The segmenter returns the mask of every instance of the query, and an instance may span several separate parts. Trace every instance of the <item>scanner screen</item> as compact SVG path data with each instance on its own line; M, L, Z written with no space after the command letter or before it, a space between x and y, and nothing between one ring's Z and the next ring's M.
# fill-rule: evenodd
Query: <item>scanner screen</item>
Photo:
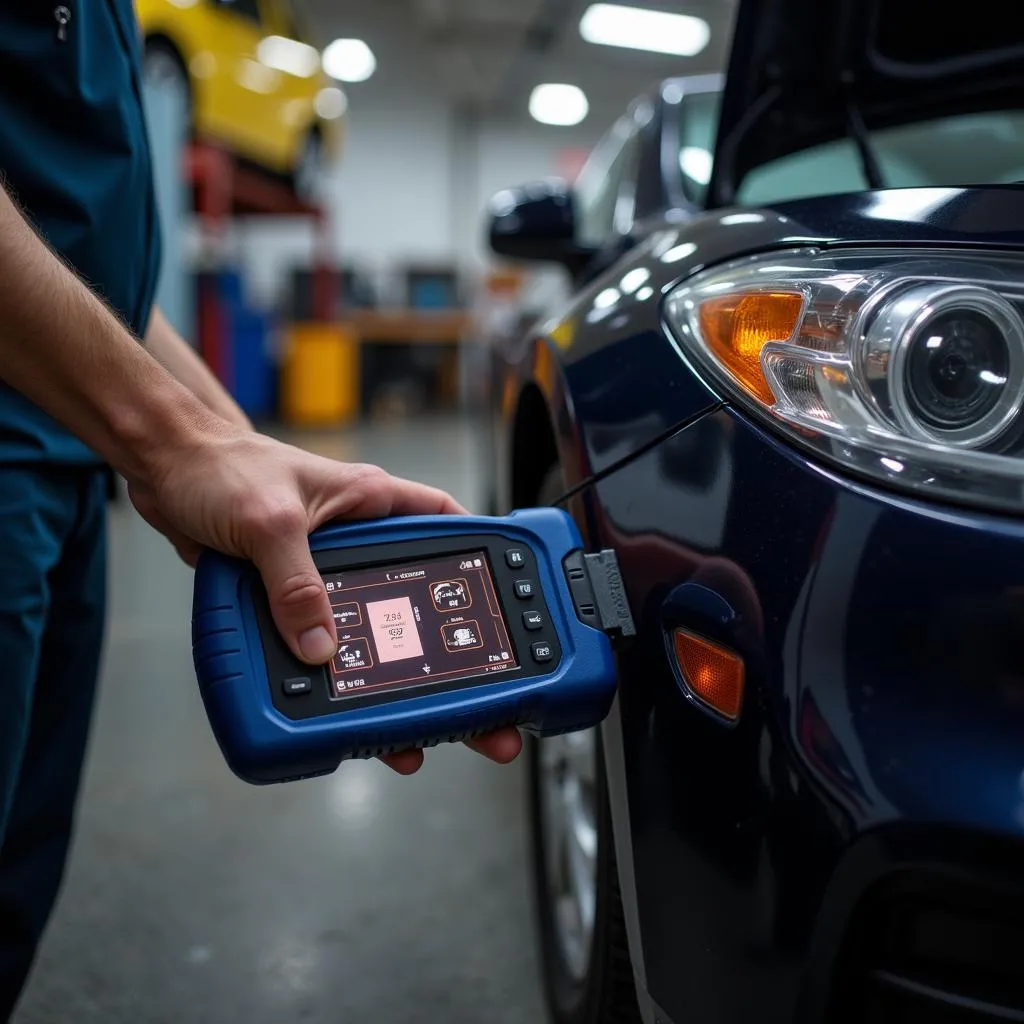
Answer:
M518 666L486 553L476 552L324 574L339 639L339 648L330 666L331 696L335 699L506 672Z

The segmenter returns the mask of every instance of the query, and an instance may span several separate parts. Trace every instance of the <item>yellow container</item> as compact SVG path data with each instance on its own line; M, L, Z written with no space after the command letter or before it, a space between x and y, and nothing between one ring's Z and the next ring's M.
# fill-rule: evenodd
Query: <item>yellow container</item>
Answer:
M357 417L360 405L360 378L359 337L351 325L339 324L301 323L292 325L286 331L285 352L282 369L282 417L288 425L298 427L323 427L343 424Z

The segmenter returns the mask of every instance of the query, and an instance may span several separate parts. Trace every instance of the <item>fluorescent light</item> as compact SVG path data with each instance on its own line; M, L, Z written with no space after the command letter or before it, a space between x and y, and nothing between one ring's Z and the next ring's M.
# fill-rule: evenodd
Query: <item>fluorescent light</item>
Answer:
M529 110L532 117L540 123L559 126L572 126L581 123L589 112L589 104L585 93L577 86L566 84L548 83L537 86L532 92L529 103Z
M348 106L348 99L344 92L336 87L327 87L320 90L315 99L314 104L315 111L319 117L325 120L339 119L346 111Z
M710 28L707 22L698 17L608 3L595 3L587 9L580 22L580 32L585 41L596 44L614 46L691 57L704 50L710 39Z
M680 154L680 165L682 170L690 179L699 184L706 185L710 182L713 165L712 155L708 150L698 147L684 147Z
M367 43L360 39L337 39L328 45L323 52L322 63L324 72L329 76L339 81L354 83L366 81L374 74L377 66L376 57Z
M315 48L299 41L280 36L270 36L261 40L257 47L257 56L260 62L266 66L302 78L308 78L316 74L320 63L320 55Z

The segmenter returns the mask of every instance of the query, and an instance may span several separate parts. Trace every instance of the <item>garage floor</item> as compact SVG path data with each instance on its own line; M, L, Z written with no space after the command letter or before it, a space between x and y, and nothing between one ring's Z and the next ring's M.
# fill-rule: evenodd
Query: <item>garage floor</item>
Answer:
M122 505L114 510L112 530L112 610L106 666L77 841L66 888L16 1024L278 1024L282 1022L404 1024L532 1024L543 1019L537 988L524 845L521 764L501 769L458 747L432 751L420 776L403 780L377 762L346 765L335 777L268 789L249 788L231 777L214 745L194 683L189 642L190 576L169 547ZM448 489L471 508L479 508L478 453L470 428L449 421L368 428L343 437L305 437L302 443L338 458L371 462Z

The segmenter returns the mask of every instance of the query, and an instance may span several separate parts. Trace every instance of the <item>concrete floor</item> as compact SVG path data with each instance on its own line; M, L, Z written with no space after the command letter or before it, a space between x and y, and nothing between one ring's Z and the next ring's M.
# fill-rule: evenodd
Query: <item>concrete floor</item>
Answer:
M348 764L332 778L262 789L248 787L230 775L214 745L196 689L189 653L190 575L166 544L123 506L114 509L111 558L112 610L103 688L96 719L78 837L66 886L16 1023L21 1024L292 1024L406 1024L533 1024L544 1019L537 980L525 853L521 764L501 769L456 746L431 751L419 776L403 780L377 762ZM473 431L454 422L366 428L343 436L305 437L301 443L339 458L371 462L445 488L471 508L480 508Z

